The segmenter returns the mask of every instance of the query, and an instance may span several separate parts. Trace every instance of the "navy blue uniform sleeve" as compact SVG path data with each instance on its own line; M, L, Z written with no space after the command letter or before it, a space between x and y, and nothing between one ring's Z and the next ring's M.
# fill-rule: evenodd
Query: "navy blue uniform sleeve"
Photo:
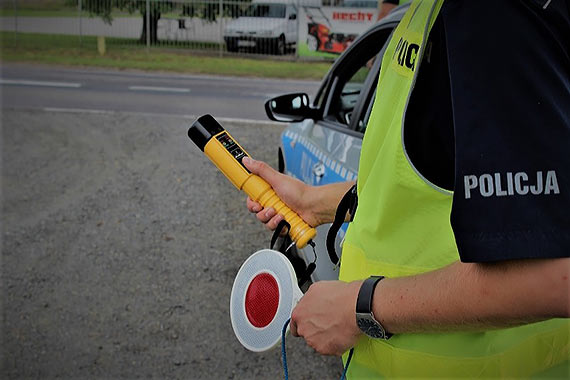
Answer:
M570 38L569 6L567 0L504 0L498 1L446 0L441 14L445 24L455 137L455 181L451 221L461 259L465 262L486 262L512 259L569 257L570 253L570 66L569 50Z

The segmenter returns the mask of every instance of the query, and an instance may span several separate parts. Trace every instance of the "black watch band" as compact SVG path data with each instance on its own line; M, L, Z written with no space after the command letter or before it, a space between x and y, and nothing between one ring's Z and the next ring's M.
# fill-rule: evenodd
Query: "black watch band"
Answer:
M357 300L356 309L356 313L372 313L372 304L373 294L376 286L378 282L384 278L384 276L371 276L361 285Z
M359 292L356 305L356 315L357 323L362 332L373 338L389 339L392 335L386 331L379 321L375 319L372 308L373 297L376 286L385 276L371 276L362 283Z

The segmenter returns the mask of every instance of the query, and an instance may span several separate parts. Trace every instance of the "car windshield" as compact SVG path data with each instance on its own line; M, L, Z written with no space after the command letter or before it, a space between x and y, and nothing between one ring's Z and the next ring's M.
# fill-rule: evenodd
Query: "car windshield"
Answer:
M250 17L276 18L284 18L286 13L286 8L285 4L251 4L247 9L243 16Z

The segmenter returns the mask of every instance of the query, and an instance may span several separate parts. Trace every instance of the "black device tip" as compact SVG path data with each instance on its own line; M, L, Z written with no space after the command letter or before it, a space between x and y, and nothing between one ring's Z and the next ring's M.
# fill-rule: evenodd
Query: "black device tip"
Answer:
M209 114L207 114L198 118L191 126L188 131L188 135L191 140L203 151L205 146L210 139L217 134L223 131L223 127L219 124L213 116Z

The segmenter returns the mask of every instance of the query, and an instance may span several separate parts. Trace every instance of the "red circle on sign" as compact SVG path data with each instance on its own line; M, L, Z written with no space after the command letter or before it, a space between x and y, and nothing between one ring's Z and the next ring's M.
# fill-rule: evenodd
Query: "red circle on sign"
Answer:
M279 303L279 290L277 282L273 276L268 273L261 273L254 277L250 283L247 290L245 300L245 307L247 318L252 325L258 328L266 327L273 319L277 311Z

